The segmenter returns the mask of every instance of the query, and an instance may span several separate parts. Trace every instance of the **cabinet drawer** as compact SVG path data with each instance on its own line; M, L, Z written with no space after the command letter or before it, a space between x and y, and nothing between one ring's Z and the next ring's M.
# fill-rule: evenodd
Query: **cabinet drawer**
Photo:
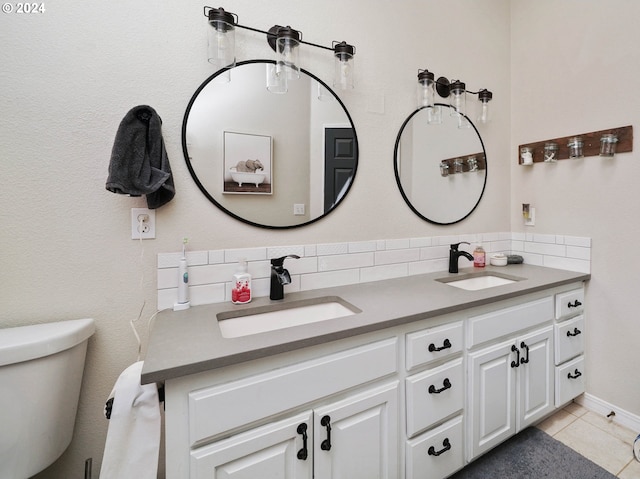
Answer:
M463 416L459 416L413 440L407 441L406 453L407 457L406 465L407 479L417 479L427 477L439 478L446 477L464 466L463 423Z
M565 317L569 317L583 312L584 308L584 288L581 288L563 293L556 294L556 303L555 316L557 320Z
M397 337L388 339L276 370L216 386L193 391L188 394L189 422L189 442L191 446L230 430L240 427L313 401L397 372Z
M463 347L463 322L459 321L455 323L407 334L406 339L406 356L407 370L411 370L421 365L437 360L449 357L462 351Z
M482 343L489 341L508 335L510 335L537 325L542 324L553 319L553 296L543 298L473 317L469 318L468 337L467 347L471 348Z
M584 356L579 357L560 366L556 367L555 372L556 391L555 402L556 407L560 407L570 401L584 392L585 377L584 364Z
M462 362L461 358L434 369L406 378L407 424L407 437L412 437L418 433L425 430L434 424L462 409L464 400L464 379Z
M555 364L558 365L572 358L582 354L584 351L584 316L581 315L571 319L555 325Z

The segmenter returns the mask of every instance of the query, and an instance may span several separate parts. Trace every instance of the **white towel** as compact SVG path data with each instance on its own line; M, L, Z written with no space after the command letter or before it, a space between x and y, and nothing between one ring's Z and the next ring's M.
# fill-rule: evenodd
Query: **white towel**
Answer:
M114 398L100 475L100 479L157 479L157 469L160 443L161 423L157 386L153 384L141 385L140 380L143 361L133 364L123 371L116 382L110 396Z

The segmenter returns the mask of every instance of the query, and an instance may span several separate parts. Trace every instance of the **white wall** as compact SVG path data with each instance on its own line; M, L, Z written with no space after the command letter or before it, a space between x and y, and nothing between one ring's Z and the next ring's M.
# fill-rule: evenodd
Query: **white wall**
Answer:
M512 4L512 89L511 200L512 230L533 233L561 232L592 238L592 278L588 285L587 392L636 415L640 414L640 386L635 358L640 330L636 303L638 291L636 242L640 233L637 212L640 201L640 165L637 142L632 153L619 154L612 160L590 157L575 161L563 160L554 165L536 164L530 168L517 165L517 148L519 144L629 125L633 125L637 134L640 97L633 86L640 74L640 32L636 24L640 15L640 3L632 0L614 0L603 2L596 0L514 0ZM536 208L536 227L522 227L521 203L529 203Z
M201 5L185 0L169 2L104 0L82 3L63 0L45 3L46 12L38 15L0 15L0 177L3 181L0 190L0 327L82 317L95 317L98 329L90 344L75 438L68 452L41 477L54 478L81 477L85 458L94 457L94 474L99 468L107 427L102 407L119 373L137 358L137 347L128 323L144 308L138 328L146 341L148 320L156 307L156 253L177 251L186 235L193 250L400 238L503 231L510 229L510 113L510 12L508 0L450 0L446 5L434 0L271 1L229 0L222 6L239 15L241 23L265 29L277 23L303 30L305 40L326 44L343 39L357 46L356 90L341 95L356 124L360 150L359 171L349 196L330 217L299 230L275 231L253 228L230 218L207 202L190 178L182 156L180 132L184 111L193 92L212 72L206 60L206 24ZM413 110L417 69L426 68L444 76L465 79L470 88L489 87L494 93L494 122L482 129L490 165L486 195L475 213L461 224L446 228L433 226L419 219L405 205L394 181L392 156L396 134L406 116ZM140 104L151 104L163 118L163 132L178 191L174 200L157 212L157 239L141 244L130 239L130 207L146 206L143 199L115 195L105 190L108 162L118 123L129 109ZM263 36L238 30L238 60L261 58L269 51ZM334 61L328 52L306 47L305 67L330 83ZM614 274L600 262L593 288L606 281ZM585 75L585 82L598 94L597 77ZM607 179L623 175L621 170L607 170ZM623 269L622 253L610 258ZM570 229L582 234L579 222L571 221ZM566 230L558 222L550 225L560 233ZM623 209L612 211L624 222ZM616 113L613 123L625 123Z

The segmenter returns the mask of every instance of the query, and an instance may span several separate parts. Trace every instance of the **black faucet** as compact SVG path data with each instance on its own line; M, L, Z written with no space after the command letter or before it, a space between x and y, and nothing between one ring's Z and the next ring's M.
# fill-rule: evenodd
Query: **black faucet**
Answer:
M469 253L465 251L459 251L458 248L461 244L471 244L467 242L462 242L458 243L450 244L449 259L449 273L458 273L458 259L461 255L472 261L474 260L474 257Z
M284 290L283 286L291 283L291 278L288 270L283 267L284 262L286 258L290 258L299 259L300 257L296 255L287 255L285 256L271 259L270 291L270 300L280 300L284 298Z

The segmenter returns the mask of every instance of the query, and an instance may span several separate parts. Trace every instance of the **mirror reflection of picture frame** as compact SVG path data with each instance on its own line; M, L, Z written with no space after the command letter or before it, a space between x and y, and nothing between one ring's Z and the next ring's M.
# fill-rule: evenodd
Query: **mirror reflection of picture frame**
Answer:
M248 194L273 195L273 187L272 140L271 136L258 134L224 131L223 136L223 194Z

